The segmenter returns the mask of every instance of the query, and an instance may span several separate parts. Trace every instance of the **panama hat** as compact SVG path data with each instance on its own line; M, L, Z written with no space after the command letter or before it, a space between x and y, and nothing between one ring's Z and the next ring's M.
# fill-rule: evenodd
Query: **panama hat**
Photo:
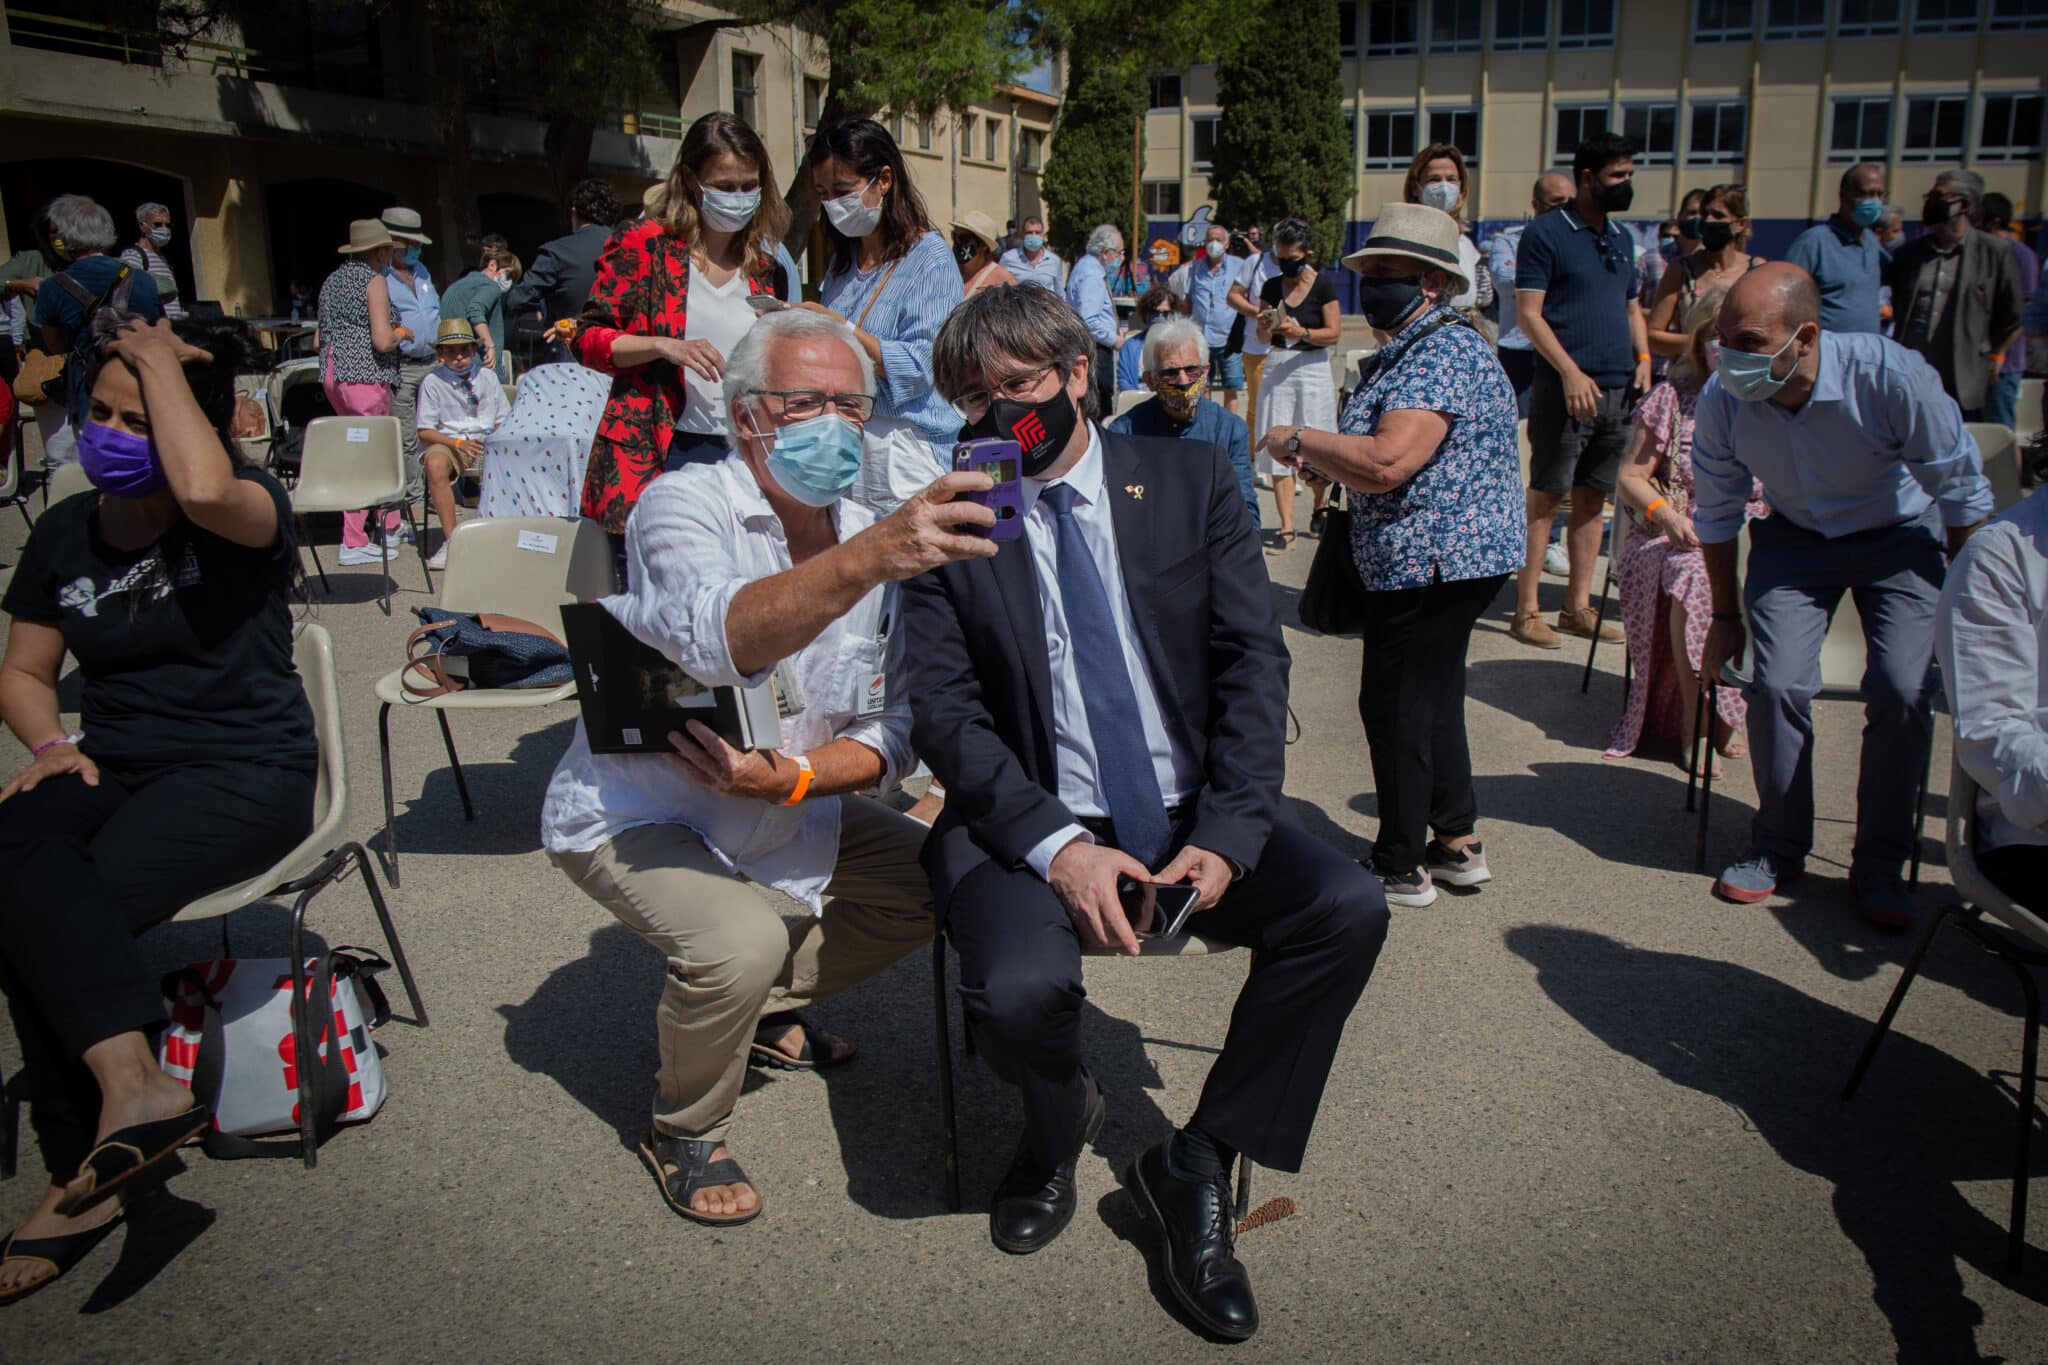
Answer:
M381 220L388 231L395 239L421 245L431 245L433 240L422 232L422 219L417 211L403 207L392 207L383 212Z
M382 221L375 219L363 219L350 222L349 242L337 248L338 253L354 255L395 245L393 240Z
M978 210L968 210L954 216L951 225L954 229L970 234L980 240L992 251L996 250L1000 237L995 224L989 216Z
M1375 257L1393 257L1422 264L1431 269L1441 269L1458 284L1450 293L1461 293L1473 287L1459 254L1460 226L1447 213L1421 204L1393 203L1383 205L1364 246L1342 258L1342 265L1361 273L1364 262Z
M437 348L450 345L477 345L477 337L470 323L462 318L444 320L439 324L434 343Z

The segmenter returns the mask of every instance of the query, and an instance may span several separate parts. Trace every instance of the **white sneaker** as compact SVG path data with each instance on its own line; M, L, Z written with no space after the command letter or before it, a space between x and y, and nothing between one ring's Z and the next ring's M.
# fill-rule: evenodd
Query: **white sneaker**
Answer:
M411 544L414 540L414 533L412 527L409 523L401 523L391 533L392 537L396 543Z
M381 551L379 546L374 542L363 546L355 547L344 546L338 551L338 562L343 566L356 566L382 563L386 556ZM394 546L390 557L395 558L397 553Z
M1569 577L1570 566L1568 555L1562 543L1552 543L1546 547L1543 563L1543 571L1555 577Z
M447 560L448 547L445 541L426 562L428 568L437 571L445 569Z

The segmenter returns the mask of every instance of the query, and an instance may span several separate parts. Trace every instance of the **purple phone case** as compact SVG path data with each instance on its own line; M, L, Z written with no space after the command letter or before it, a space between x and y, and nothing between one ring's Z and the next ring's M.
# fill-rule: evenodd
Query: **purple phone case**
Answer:
M997 541L1015 540L1022 536L1025 510L1020 476L1021 448L1017 442L994 439L980 439L956 444L953 453L953 467L956 472L981 470L996 478L995 486L990 491L961 493L959 497L988 507L995 511L998 519L994 526L985 531L974 528L964 528ZM1011 477L1006 479L983 467L995 461L1008 461Z

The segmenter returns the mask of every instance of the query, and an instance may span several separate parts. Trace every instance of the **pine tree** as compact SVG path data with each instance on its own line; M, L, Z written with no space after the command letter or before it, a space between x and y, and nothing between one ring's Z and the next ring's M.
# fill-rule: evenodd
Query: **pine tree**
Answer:
M1253 24L1253 36L1219 61L1217 71L1218 100L1222 110L1212 180L1218 220L1234 228L1298 215L1313 227L1318 261L1334 262L1340 249L1347 202L1352 194L1351 142L1344 118L1341 60L1335 39L1340 27L1336 0L1291 0L1266 9Z

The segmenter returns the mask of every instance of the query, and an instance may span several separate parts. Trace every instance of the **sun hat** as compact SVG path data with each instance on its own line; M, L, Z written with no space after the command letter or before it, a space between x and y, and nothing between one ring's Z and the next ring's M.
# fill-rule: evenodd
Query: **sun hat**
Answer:
M349 242L337 248L338 253L353 255L395 245L383 222L378 219L351 220L349 231Z
M956 215L950 224L956 230L968 233L980 240L993 252L997 247L1000 237L992 218L978 210L968 210Z
M1375 257L1393 257L1420 263L1431 269L1441 269L1458 284L1448 293L1461 293L1473 287L1459 256L1460 226L1450 215L1425 205L1390 203L1383 205L1364 246L1342 258L1342 265L1361 273L1364 262Z
M393 207L382 212L381 221L394 239L421 245L430 245L433 240L421 231L422 219L417 211L403 207Z
M449 345L477 345L477 337L470 323L463 319L457 318L440 321L434 343L436 348Z

